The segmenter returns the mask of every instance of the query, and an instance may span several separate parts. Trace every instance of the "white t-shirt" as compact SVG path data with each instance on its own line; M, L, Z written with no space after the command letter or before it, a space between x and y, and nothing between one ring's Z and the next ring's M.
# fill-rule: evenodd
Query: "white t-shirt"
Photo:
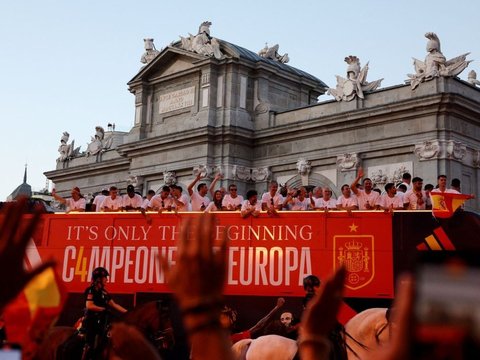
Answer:
M403 199L404 204L408 204L408 210L425 210L426 208L427 198L426 193L422 190L418 193L419 195L412 189L413 190L406 190L408 191L404 194Z
M256 205L252 205L249 200L244 200L244 202L242 204L241 211L244 211L249 210L253 208L255 208L256 211L260 211L262 210L262 206L260 201L256 200L258 201L254 204Z
M188 211L188 198L185 194L181 194L181 195L177 200L182 203L183 203L183 205L179 205L174 201L173 201L175 208L176 206L177 211Z
M310 199L306 197L302 200L301 201L298 197L294 197L296 198L293 198L291 203L288 204L288 209L292 211L303 211L308 210L308 209L310 205Z
M95 205L96 212L101 212L101 206L103 202L106 197L106 196L102 194L99 194L94 198L93 205Z
M243 196L239 195L238 196L234 198L230 196L232 195L226 194L223 199L222 202L222 207L226 207L229 210L236 210L238 206L241 206L244 200Z
M357 206L358 208L358 204L357 197L351 194L349 198L345 198L342 194L338 199L337 201L337 205L341 205L342 208L352 207L353 206Z
M213 201L211 201L207 207L206 206L205 212L217 211L221 211L222 209L217 207Z
M171 210L174 204L173 199L169 196L163 200L160 194L157 195L153 196L150 202L148 207L155 211L164 210Z
M323 198L317 198L319 199L315 200L315 208L326 209L324 208L331 209L337 209L337 200L332 198L331 198L327 201Z
M365 191L365 190L358 189L357 192L356 196L358 201L359 210L367 210L366 204L368 200L369 205L374 209L375 205L377 201L380 196L377 192L372 190L368 195Z
M86 202L85 198L80 198L76 201L72 198L67 198L66 200L67 212L73 212L81 210L85 211L86 206Z
M210 199L206 196L202 197L198 192L193 192L191 196L191 205L192 211L205 211L201 209L202 205L202 203L206 210L206 208L210 202Z
M109 196L105 198L101 205L102 211L111 211L111 210L115 211L119 210L122 206L123 205L123 201L122 197L118 196L114 199L111 198L111 196ZM104 209L106 207L109 209Z
M127 193L123 197L123 208L125 208L128 206L129 206L134 209L141 208L143 204L143 200L141 196L137 194L133 194L135 195L131 198L130 197Z
M382 194L377 201L376 205L378 205L382 208L387 210L390 209L390 205L391 207L392 205L393 209L403 208L403 198L397 195L392 196L394 197L389 197L388 194Z
M284 201L284 199L282 195L278 193L277 193L272 197L270 193L271 192L267 192L262 195L261 204L266 204L269 208L272 204L271 200L273 199L273 206L282 208L281 207Z

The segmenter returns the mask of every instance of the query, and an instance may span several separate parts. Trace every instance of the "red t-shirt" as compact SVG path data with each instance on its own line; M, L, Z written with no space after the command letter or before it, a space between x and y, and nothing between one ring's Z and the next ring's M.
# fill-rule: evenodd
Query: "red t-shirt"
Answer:
M231 334L230 339L231 337L232 344L234 344L239 341L243 339L249 339L251 338L251 334L249 330L247 330L245 331L233 334Z

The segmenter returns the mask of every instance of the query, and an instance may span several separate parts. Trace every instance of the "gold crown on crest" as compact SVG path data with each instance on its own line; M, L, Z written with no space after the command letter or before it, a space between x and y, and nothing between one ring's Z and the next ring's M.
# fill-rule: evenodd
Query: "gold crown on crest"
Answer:
M353 241L346 243L345 244L345 248L348 250L361 250L361 249L363 246L363 244L354 240Z

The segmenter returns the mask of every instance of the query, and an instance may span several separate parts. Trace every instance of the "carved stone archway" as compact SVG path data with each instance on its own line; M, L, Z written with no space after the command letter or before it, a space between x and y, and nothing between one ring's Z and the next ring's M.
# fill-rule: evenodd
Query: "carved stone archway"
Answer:
M329 179L323 175L316 173L312 172L309 176L307 185L303 184L302 180L302 176L298 174L286 181L286 186L291 187L296 187L307 186L314 187L318 186L325 187L329 187L332 191L332 197L338 198L341 194L340 189Z

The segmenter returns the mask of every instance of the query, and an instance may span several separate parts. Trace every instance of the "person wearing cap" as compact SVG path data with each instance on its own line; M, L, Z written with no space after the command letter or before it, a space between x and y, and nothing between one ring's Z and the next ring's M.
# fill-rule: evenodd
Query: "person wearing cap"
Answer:
M66 205L66 213L75 212L84 212L86 207L86 201L80 191L79 187L74 187L71 191L71 198L64 198L56 194L55 188L52 191L52 195L55 199L61 203Z
M128 185L127 188L127 194L123 196L123 203L122 207L124 211L140 211L142 207L143 201L142 197L138 194L135 193L135 190L133 185Z
M107 196L109 195L109 191L108 190L104 188L99 194L95 196L92 206L92 211L95 212L100 212L102 203Z
M115 302L107 291L105 287L108 281L109 272L103 267L96 267L92 273L92 281L90 285L84 292L86 299L85 316L82 322L82 328L81 332L84 331L86 336L85 338L86 342L82 359L92 359L97 358L96 350L96 345L101 343L101 338L107 337L109 319L107 311L110 308L122 313L128 312L124 307Z

